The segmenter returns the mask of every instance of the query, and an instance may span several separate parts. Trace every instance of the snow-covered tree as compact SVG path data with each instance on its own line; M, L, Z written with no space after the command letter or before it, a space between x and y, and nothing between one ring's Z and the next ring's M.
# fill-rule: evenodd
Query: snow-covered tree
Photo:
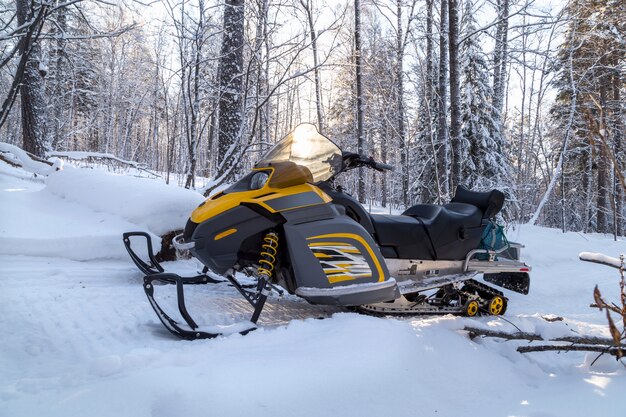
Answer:
M597 0L584 2L572 0L568 4L566 11L569 18L565 41L558 52L558 71L555 84L559 92L551 112L557 124L554 138L563 144L559 159L560 169L557 173L560 185L552 197L553 204L558 204L561 215L558 224L564 228L571 227L577 230L595 231L619 235L624 233L624 190L619 181L619 173L624 171L623 131L624 127L624 106L622 98L625 90L626 66L626 50L624 39L626 32L626 9L620 0L601 1Z
M472 189L487 189L491 188L508 189L510 182L510 173L509 164L506 157L506 142L499 119L492 117L498 111L492 106L493 93L489 78L489 64L481 48L480 35L475 33L477 28L474 17L472 0L466 0L463 26L464 40L460 48L462 81L461 98L462 131L461 158L465 161L461 184Z

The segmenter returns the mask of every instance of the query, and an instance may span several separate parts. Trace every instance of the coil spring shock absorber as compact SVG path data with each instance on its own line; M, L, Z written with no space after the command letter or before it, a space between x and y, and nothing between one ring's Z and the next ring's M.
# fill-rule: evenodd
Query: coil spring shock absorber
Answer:
M256 324L263 307L269 294L271 285L268 281L272 278L278 252L278 235L274 232L268 232L263 239L264 242L261 246L262 249L260 254L259 265L257 269L258 282L257 287L257 292L258 296L254 312L251 321Z
M260 255L259 264L260 265L257 270L259 277L264 276L268 282L272 277L278 251L278 235L274 232L268 232L264 237L264 241Z

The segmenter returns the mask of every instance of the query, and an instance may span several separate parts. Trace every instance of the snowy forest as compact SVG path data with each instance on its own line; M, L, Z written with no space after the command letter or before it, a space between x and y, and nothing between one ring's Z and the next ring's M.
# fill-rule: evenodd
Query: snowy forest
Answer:
M362 153L394 166L396 171L380 174L363 170L345 177L345 187L363 201L399 209L416 203L447 203L459 184L475 190L501 189L510 201L504 214L506 222L539 224L568 231L597 232L623 236L626 229L625 186L626 4L623 0L229 0L117 0L0 0L0 141L16 144L40 159L52 156L71 158L81 152L122 161L133 161L169 181L207 194L242 175L274 143L300 123L310 122L345 150Z

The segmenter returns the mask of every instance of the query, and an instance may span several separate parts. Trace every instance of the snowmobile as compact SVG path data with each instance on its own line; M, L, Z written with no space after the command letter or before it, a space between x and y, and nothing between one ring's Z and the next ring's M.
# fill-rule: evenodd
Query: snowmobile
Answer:
M256 328L256 323L271 292L294 294L312 304L341 306L372 314L429 314L450 313L474 316L482 312L498 316L505 312L508 300L501 291L486 283L524 294L528 294L530 266L520 261L521 245L507 240L494 219L503 206L505 198L501 191L473 192L458 186L451 202L443 205L421 204L410 207L400 215L370 214L358 201L334 182L338 175L354 168L365 167L380 171L391 170L391 166L362 155L344 151L310 124L301 124L269 150L248 174L229 187L207 199L192 212L183 233L174 238L173 243L178 250L187 250L204 265L203 272L193 278L165 272L154 256L149 236L143 232L124 233L123 241L132 259L145 276L143 286L149 301L161 321L170 332L184 339L208 338L236 332L244 334ZM254 309L250 321L229 327L201 329L192 318L185 307L184 287L189 285L225 283L235 287ZM185 323L178 322L165 312L154 298L155 283L175 285L179 312ZM147 241L148 260L142 259L131 247L131 238L144 237ZM474 278L483 273L483 282Z

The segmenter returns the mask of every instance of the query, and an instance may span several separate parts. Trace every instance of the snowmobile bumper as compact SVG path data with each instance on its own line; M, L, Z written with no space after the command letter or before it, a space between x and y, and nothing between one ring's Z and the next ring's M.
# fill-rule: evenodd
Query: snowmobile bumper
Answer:
M300 287L295 290L296 294L304 298L309 302L313 304L317 304L347 306L355 306L379 302L381 300L390 301L399 297L400 293L394 278L389 278L388 280L381 282L359 284L329 288Z
M183 234L178 234L173 238L172 243L174 247L178 250L190 250L194 248L195 246L195 241L186 242L185 243Z
M123 234L123 240L125 247L131 258L140 271L147 275L155 274L164 272L164 270L156 259L153 252L152 242L149 234L145 232L127 232ZM138 237L145 238L148 255L148 262L145 262L131 247L131 237Z

